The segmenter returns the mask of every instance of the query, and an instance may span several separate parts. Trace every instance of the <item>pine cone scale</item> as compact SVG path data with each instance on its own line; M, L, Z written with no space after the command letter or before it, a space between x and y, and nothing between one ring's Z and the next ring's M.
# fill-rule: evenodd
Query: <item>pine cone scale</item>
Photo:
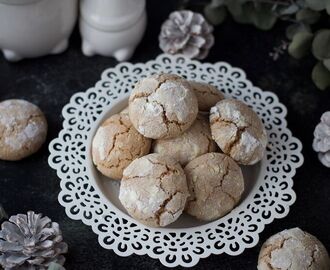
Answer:
M4 257L4 262L7 263L2 265L6 265L5 268L7 267L12 268L16 266L16 265L20 265L29 258L27 256L23 256L16 254L11 254L5 258ZM1 260L0 258L0 262L1 264Z
M16 243L6 242L8 241L1 241L0 239L0 252L3 252L9 249L15 252L16 251L21 251L23 250L22 246L21 246Z

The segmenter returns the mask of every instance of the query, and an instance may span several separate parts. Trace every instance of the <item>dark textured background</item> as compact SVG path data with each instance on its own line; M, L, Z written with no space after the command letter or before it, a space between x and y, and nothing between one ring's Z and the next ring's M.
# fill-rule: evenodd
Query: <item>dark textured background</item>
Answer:
M80 38L77 29L71 39L70 48L63 55L46 57L34 60L26 60L12 65L0 58L0 100L12 98L22 98L39 105L46 115L49 123L49 134L47 142L40 152L20 162L8 162L0 161L0 200L9 215L25 212L31 209L45 214L60 224L69 247L66 269L145 269L165 269L160 262L145 256L131 256L123 259L111 251L101 248L95 235L90 228L77 221L70 220L57 201L59 190L59 179L47 163L48 154L47 145L60 132L62 120L61 110L75 92L83 91L92 86L98 81L103 70L116 64L113 59L98 57L88 58L83 56L80 50ZM330 217L330 170L321 165L312 149L313 130L323 112L330 109L330 90L322 92L313 85L310 75L314 61L312 57L298 61L285 55L275 62L268 56L273 47L279 44L284 35L285 24L278 24L269 32L260 31L251 26L239 25L229 20L215 29L216 43L205 62L226 61L245 70L249 79L256 85L263 89L275 92L288 109L288 125L294 135L303 142L305 163L298 171L294 179L295 183L294 188L297 194L297 200L286 219L277 220L267 226L260 236L260 242L256 247L246 250L242 255L235 257L225 255L213 256L201 260L194 269L256 269L258 253L262 243L271 235L284 229L298 226L318 237L330 251L330 235L329 231ZM175 1L150 1L148 3L149 22L146 34L131 62L144 62L154 58L161 52L158 46L158 35L161 23L175 7Z

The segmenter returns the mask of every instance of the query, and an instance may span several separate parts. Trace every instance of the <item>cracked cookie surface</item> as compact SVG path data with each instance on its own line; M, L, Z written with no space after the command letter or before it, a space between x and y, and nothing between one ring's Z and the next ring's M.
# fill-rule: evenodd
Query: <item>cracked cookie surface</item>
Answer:
M189 195L187 186L186 177L182 168L174 159L155 153L134 160L124 171L121 183L119 197L120 201L130 215L137 220L146 225L154 227L163 227L175 221L182 214L187 198Z
M22 159L38 151L46 139L47 133L47 122L45 117L41 110L35 105L24 100L18 100L14 99L12 100L7 100L0 103L0 159L13 161Z
M118 180L122 178L123 170L135 159L149 153L151 145L151 140L141 135L133 126L125 109L122 113L113 115L103 122L101 126L98 129L93 139L92 146L92 155L93 161L99 171L106 176Z
M213 107L216 103L225 98L222 92L221 92L214 86L206 83L194 81L189 81L189 83L194 91L198 101L198 106L200 111L205 112L209 112L211 107Z
M254 111L241 101L230 99L226 99L217 103L215 106L211 108L210 117L211 132L213 138L223 152L231 157L237 162L244 165L253 165L263 158L267 143L267 134L262 122L258 116Z
M153 148L154 152L169 156L173 158L178 161L182 165L186 165L188 162L201 155L210 152L214 152L217 148L216 143L212 139L212 138L208 121L204 116L198 115L196 120L190 128L180 135L178 137L166 139L161 139L154 141Z
M260 252L258 262L258 270L326 270L330 269L330 262L328 253L322 243L315 237L306 232L305 232L298 228L294 228L282 231L270 237L263 245Z
M187 164L184 170L186 174L190 196L187 201L185 211L189 214L201 220L205 220L207 221L219 218L230 212L239 201L244 189L244 181L241 169L230 157L220 153L208 153L196 158Z
M135 128L146 137L154 139L175 137L182 133L190 127L196 118L198 111L198 106L197 99L190 85L185 79L173 74L157 74L150 77L143 79L137 83L129 98L129 112L130 118Z

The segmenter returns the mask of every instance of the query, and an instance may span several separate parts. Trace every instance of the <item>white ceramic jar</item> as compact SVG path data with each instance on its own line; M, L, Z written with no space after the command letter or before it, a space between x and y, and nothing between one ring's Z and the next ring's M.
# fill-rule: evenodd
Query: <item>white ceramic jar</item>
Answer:
M26 58L32 58L42 56L49 54L57 54L63 52L68 46L68 40L77 19L77 15L78 7L77 0L0 0L0 48L3 52L6 59L10 61L17 61Z
M82 51L87 56L91 56L97 54L105 56L113 56L119 61L124 61L129 59L132 55L136 47L141 40L145 31L146 25L146 21L145 0L81 0L80 5L80 30L82 38Z

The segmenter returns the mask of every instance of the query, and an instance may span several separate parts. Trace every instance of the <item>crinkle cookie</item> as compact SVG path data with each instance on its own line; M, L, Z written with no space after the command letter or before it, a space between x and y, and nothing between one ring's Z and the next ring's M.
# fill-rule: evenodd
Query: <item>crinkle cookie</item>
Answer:
M35 105L24 100L11 99L13 100L7 100L0 103L0 159L13 161L20 160L38 151L46 139L47 133L47 122L45 117L41 110Z
M241 169L230 157L220 153L208 153L196 158L187 164L184 170L186 174L190 196L188 199L185 210L189 214L201 220L205 220L207 221L219 218L230 212L239 201L244 190L244 181Z
M184 79L176 75L168 74L159 74L143 79L137 83L129 98L129 112L130 118L135 128L146 137L154 139L175 137L182 133L190 127L196 118L198 111L198 106L197 99L188 82Z
M318 239L312 235L297 228L292 228L278 233L270 237L263 245L260 252L258 262L258 270L330 270L330 260L326 249Z
M146 225L154 227L165 226L175 221L182 214L188 195L188 191L186 177L182 168L174 159L159 154L153 153L135 160L124 170L123 178L121 182L119 198L121 202L131 216Z
M211 131L213 139L214 139L223 152L231 157L240 164L247 165L253 165L263 158L267 142L267 134L261 120L255 112L241 101L230 99L226 99L219 102L213 107L211 108L210 117Z
M225 98L222 92L221 92L214 86L206 83L194 81L189 81L190 84L193 89L198 101L198 106L200 111L207 112L209 112L211 107L215 105L218 101L222 100Z
M124 114L128 116L129 116L129 113L128 106L126 107L121 111L118 113L123 114Z
M92 153L93 161L99 171L106 176L118 180L122 178L123 170L135 159L149 153L151 145L151 140L141 135L133 126L126 112L113 115L103 122L102 124L98 129L93 139L92 146Z
M173 158L178 161L182 165L186 165L188 162L201 155L210 152L214 152L217 148L216 143L212 139L212 138L208 121L205 117L199 115L194 123L190 128L180 135L178 137L166 139L161 139L154 141L153 148L154 152L169 156Z

